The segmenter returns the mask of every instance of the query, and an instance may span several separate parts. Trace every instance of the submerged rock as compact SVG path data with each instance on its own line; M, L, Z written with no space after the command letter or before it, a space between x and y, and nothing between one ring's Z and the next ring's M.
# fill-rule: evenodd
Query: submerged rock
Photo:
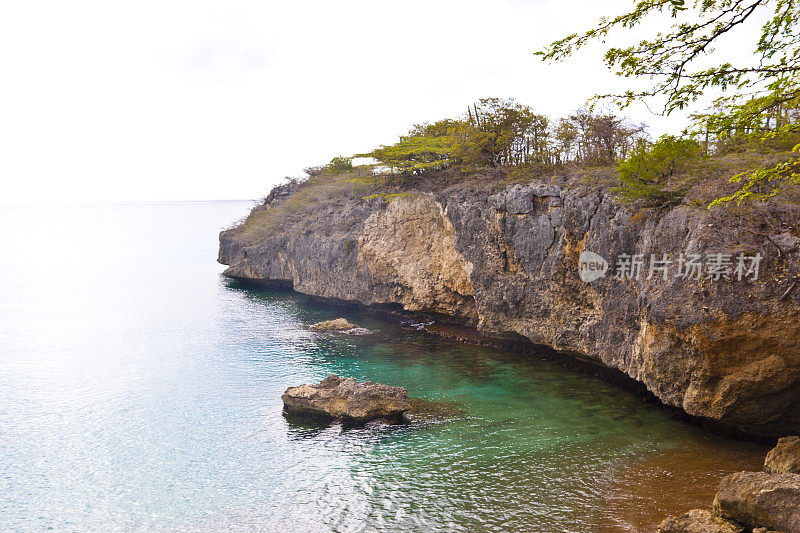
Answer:
M358 336L363 335L367 335L372 333L372 331L366 328L358 327L354 327L356 328L349 329L342 332L345 333L349 335L354 335Z
M800 531L800 474L773 474L762 472L739 472L723 478L713 504L715 514L729 518L750 527L765 527L781 531L794 532Z
M800 437L796 436L792 436L779 439L777 446L768 453L765 460L764 472L775 473L789 473L800 474Z
M337 319L319 322L310 326L310 329L317 331L344 331L356 329L362 329L343 318L337 318Z
M380 418L395 421L401 420L403 413L411 407L411 402L404 387L386 385L367 381L359 383L353 378L344 379L335 375L330 375L316 385L304 385L288 388L282 396L285 412L295 415L324 420L339 420L350 423L363 423L373 419Z
M411 422L437 423L462 417L465 415L464 409L454 402L428 400L419 398L412 398L410 407L405 413L405 418Z
M668 517L659 526L658 533L741 533L745 531L743 527L735 522L715 515L707 510L695 509L681 515Z

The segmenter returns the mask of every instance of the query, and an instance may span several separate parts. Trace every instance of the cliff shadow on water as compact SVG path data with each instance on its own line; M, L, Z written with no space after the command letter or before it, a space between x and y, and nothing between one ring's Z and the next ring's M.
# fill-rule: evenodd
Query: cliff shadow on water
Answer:
M376 320L384 329L388 320L403 332L443 339L457 343L471 345L501 351L523 359L541 360L573 372L589 376L603 382L611 384L629 393L643 403L672 419L700 427L726 438L744 440L764 444L774 444L776 438L770 435L759 434L718 420L690 415L680 408L664 403L641 383L618 369L608 367L582 354L559 352L546 345L536 344L514 332L490 335L483 334L473 323L452 316L431 312L409 312L396 303L365 305L360 302L318 297L293 291L290 281L255 280L232 278L227 278L226 285L233 290L251 291L256 295L263 295L273 298L298 299L306 305L322 310L326 316L345 313L356 318L359 323Z

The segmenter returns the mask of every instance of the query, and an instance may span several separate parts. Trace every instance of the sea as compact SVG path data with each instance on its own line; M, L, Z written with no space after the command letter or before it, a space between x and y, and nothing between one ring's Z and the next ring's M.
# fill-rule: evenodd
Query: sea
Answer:
M616 386L563 367L542 355L490 349L436 337L408 319L365 309L335 307L289 291L259 289L222 277L224 266L217 263L218 233L247 214L253 201L0 206L0 531L424 531L521 531L554 532L651 531L668 515L710 505L719 479L731 471L759 469L766 450L762 445L729 439L671 417L668 411ZM319 381L331 373L406 387L411 396L448 406L447 416L422 417L405 424L370 423L361 428L309 423L284 417L280 397L287 387ZM364 336L314 332L308 325L341 316L370 331Z

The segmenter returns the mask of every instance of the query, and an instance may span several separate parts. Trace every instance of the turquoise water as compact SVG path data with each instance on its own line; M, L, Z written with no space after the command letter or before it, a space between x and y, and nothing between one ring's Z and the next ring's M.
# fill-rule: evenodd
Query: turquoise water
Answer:
M385 530L553 531L648 530L669 512L704 505L721 475L763 459L761 447L723 439L669 418L664 412L615 387L536 358L447 342L386 317L314 304L295 294L254 290L223 279L216 261L217 231L248 212L248 202L206 202L0 208L0 531L340 531ZM375 423L356 430L288 422L281 414L280 394L289 386L318 380L330 373L406 386L412 396L455 402L462 412L455 419L391 426ZM309 332L307 324L341 315L374 332L361 337Z

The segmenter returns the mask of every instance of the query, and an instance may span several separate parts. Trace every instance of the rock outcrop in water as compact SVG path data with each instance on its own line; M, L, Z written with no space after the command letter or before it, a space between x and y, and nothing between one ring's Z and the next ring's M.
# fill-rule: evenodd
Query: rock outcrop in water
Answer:
M344 317L332 320L324 321L316 323L310 326L310 329L317 331L345 331L357 328L358 326L349 322Z
M262 218L303 191L297 184L278 189L240 226L220 234L220 262L230 265L224 275L267 284L279 282L308 295L372 306L396 306L409 311L438 313L477 327L484 335L525 340L615 369L644 384L661 401L697 417L716 420L748 432L778 436L800 430L800 290L791 276L800 270L800 240L793 225L800 219L798 208L784 206L767 213L771 226L751 229L734 214L685 205L660 210L642 209L616 203L606 188L581 186L566 188L550 184L509 185L469 180L448 187L407 190L386 202L354 195L319 202L301 220L259 225ZM640 255L647 261L666 253L675 261L694 253L706 257L763 254L759 279L715 279L703 270L700 280L677 277L677 263L666 276L643 269L637 280L614 276L615 259ZM590 283L580 280L578 264L583 252L593 252L608 260L609 273Z
M324 420L340 420L347 423L360 424L378 418L394 421L399 421L405 411L411 408L411 401L405 388L369 382L358 382L353 378L344 379L331 374L317 385L304 385L288 388L282 396L285 411L293 415Z

